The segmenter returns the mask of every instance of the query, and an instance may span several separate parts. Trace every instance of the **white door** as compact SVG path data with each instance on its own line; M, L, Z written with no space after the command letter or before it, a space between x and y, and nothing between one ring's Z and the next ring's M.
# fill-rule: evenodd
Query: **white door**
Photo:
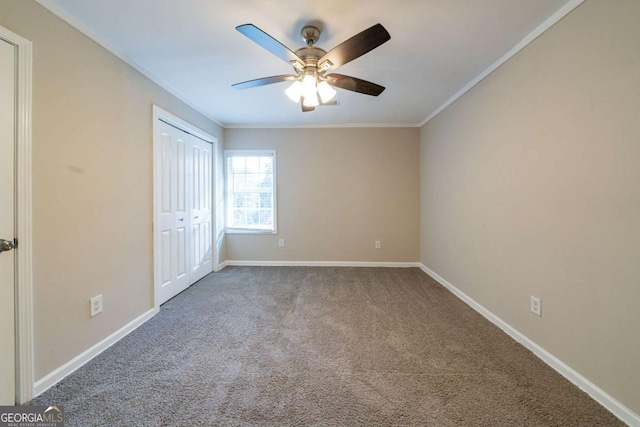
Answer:
M212 206L212 175L211 171L212 161L212 145L192 135L190 144L191 152L190 160L192 167L191 192L191 265L190 282L194 283L212 271L212 216L211 212Z
M156 160L159 172L159 193L156 208L159 213L159 224L157 242L159 249L159 272L160 276L159 293L159 303L161 304L179 293L212 271L212 145L164 122L159 119L157 126L160 145Z
M0 240L0 250L11 248L15 234L14 182L15 118L16 68L15 57L16 53L15 46L5 41L0 38ZM15 405L15 326L14 322L15 298L15 250L3 250L0 254L0 341L1 345L0 356L0 405Z
M188 190L187 175L189 164L187 159L189 135L163 122L159 122L158 126L160 145L159 155L157 159L159 169L160 189L159 199L157 208L159 212L159 245L160 253L155 255L160 257L160 303L167 301L190 285L189 270L189 214L188 207L190 203Z

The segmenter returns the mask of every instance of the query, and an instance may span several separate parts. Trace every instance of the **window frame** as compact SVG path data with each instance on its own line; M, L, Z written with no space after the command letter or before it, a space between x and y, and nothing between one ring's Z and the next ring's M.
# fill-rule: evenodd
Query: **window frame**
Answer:
M277 234L277 167L276 150L256 149L236 149L234 150L224 150L224 174L225 218L225 234ZM272 229L263 229L236 227L230 226L230 222L229 217L232 210L230 206L229 193L229 180L228 159L235 156L252 157L271 156L273 160L273 183L272 187L273 201L272 211L273 213L273 220Z

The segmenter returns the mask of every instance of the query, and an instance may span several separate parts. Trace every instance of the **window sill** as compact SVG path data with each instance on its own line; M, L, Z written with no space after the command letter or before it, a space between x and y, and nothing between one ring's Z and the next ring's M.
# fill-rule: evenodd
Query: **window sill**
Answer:
M264 230L244 229L226 229L224 234L262 234L273 235L277 234L277 231L273 230Z

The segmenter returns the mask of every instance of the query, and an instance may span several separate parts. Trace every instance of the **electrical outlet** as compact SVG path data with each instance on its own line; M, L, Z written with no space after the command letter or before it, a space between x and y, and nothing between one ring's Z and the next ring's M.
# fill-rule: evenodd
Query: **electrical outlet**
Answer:
M381 241L376 241L375 243L375 247L376 249L380 249L381 247Z
M93 317L103 311L103 305L102 294L100 294L90 299L90 317Z
M281 238L280 237L278 244L279 247L285 247L285 239Z
M536 315L541 317L541 302L540 298L534 296L530 296L530 311Z

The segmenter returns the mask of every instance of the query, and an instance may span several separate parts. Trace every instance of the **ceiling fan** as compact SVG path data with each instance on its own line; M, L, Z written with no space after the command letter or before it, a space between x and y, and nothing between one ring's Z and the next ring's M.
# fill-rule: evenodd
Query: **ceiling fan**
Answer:
M252 24L244 24L235 28L256 43L281 59L293 66L295 74L287 74L261 78L234 84L233 88L244 89L288 81L294 82L285 92L294 102L300 102L303 112L312 111L319 105L328 103L336 94L335 87L377 97L384 91L385 87L358 78L335 73L327 73L361 56L383 44L391 38L388 32L381 24L377 24L359 33L345 41L328 52L314 46L320 35L320 30L315 26L309 25L304 27L301 32L306 45L294 52L266 33Z

